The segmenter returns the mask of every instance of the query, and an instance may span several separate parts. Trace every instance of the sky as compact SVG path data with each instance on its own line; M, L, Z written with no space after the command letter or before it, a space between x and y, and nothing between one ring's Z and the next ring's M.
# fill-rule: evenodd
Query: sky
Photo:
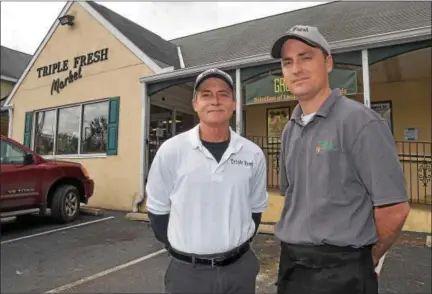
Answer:
M168 40L237 23L321 4L325 2L200 2L115 2L95 1ZM1 1L1 45L7 47L30 54L34 53L62 9L66 2L9 2Z

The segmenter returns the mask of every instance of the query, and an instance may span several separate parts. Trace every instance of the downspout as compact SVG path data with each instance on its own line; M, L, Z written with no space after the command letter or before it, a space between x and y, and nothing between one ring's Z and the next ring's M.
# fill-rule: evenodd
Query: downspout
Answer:
M12 130L13 124L13 110L12 106L9 106L8 109L8 137L11 138L12 138L12 132L13 128Z
M139 205L144 202L145 198L145 187L147 180L147 176L146 172L147 166L147 145L148 135L147 122L149 109L148 106L147 85L145 82L140 82L142 83L141 104L141 133L140 156L140 188L138 198L134 201L133 206L133 212L139 212Z

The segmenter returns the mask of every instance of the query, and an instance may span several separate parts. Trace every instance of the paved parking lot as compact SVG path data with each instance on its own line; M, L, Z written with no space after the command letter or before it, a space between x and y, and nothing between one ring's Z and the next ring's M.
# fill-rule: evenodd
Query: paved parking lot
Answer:
M45 221L38 220L36 225L29 225L16 223L2 226L1 250L1 275L2 279L1 288L1 293L43 293L64 286L64 292L141 292L145 289L152 292L160 291L161 279L159 272L164 271L166 253L152 260L146 260L129 267L84 283L83 278L87 278L131 261L136 260L161 249L160 245L153 237L146 223L126 221L122 213L113 213L99 217L84 216L76 223L60 227ZM82 283L74 287L70 284L78 281ZM65 227L69 229L58 230ZM46 234L42 232L51 232Z
M83 216L77 221L72 224L60 226L45 218L31 217L24 221L2 225L1 240L1 293L41 293L52 292L75 293L160 293L163 289L163 278L168 262L167 254L155 239L147 223L130 221L126 220L123 213L113 213L109 212L99 217ZM271 237L257 236L255 247L263 262L258 284L260 292L273 292L274 288L274 259L277 255L278 248Z
M129 221L124 218L124 213L107 212L101 217L83 216L72 224L60 226L46 219L35 217L22 222L16 222L1 226L1 293L44 293L49 292L76 293L159 293L163 290L163 277L168 261L167 254L155 239L147 223L138 221ZM420 245L414 248L412 245L415 240L424 240L423 236L411 236L412 242L400 242L386 259L381 279L381 293L430 293L430 249ZM260 235L255 238L253 247L261 261L261 268L257 284L257 293L275 293L274 283L277 272L279 249L278 243L272 236Z

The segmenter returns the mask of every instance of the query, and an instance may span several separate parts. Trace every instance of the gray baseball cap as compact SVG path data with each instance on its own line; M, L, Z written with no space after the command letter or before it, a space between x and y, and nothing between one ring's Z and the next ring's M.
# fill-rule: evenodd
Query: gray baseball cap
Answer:
M210 69L203 72L199 75L198 76L195 82L194 89L196 92L198 88L201 83L207 79L211 77L215 77L223 80L230 86L233 91L234 89L234 83L231 76L227 73L219 69L215 68L211 69Z
M322 49L329 55L331 55L330 47L327 41L317 28L312 26L296 25L276 40L273 45L271 49L271 56L274 58L281 58L281 50L284 43L289 39L297 39L304 42L313 47L318 47Z

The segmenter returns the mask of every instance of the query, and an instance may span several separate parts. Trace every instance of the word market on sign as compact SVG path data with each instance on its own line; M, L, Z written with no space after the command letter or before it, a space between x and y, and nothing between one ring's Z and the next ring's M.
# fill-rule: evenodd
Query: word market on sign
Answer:
M63 79L57 78L52 81L51 90L51 96L55 92L59 93L63 89L69 84L77 80L82 78L82 67L107 60L108 60L108 48L104 49L99 50L83 55L77 56L73 58L73 66L72 68L76 70L69 69L70 64L68 60L59 61L55 63L37 68L38 78L49 76L53 74L60 73L64 72L69 70L69 75Z

